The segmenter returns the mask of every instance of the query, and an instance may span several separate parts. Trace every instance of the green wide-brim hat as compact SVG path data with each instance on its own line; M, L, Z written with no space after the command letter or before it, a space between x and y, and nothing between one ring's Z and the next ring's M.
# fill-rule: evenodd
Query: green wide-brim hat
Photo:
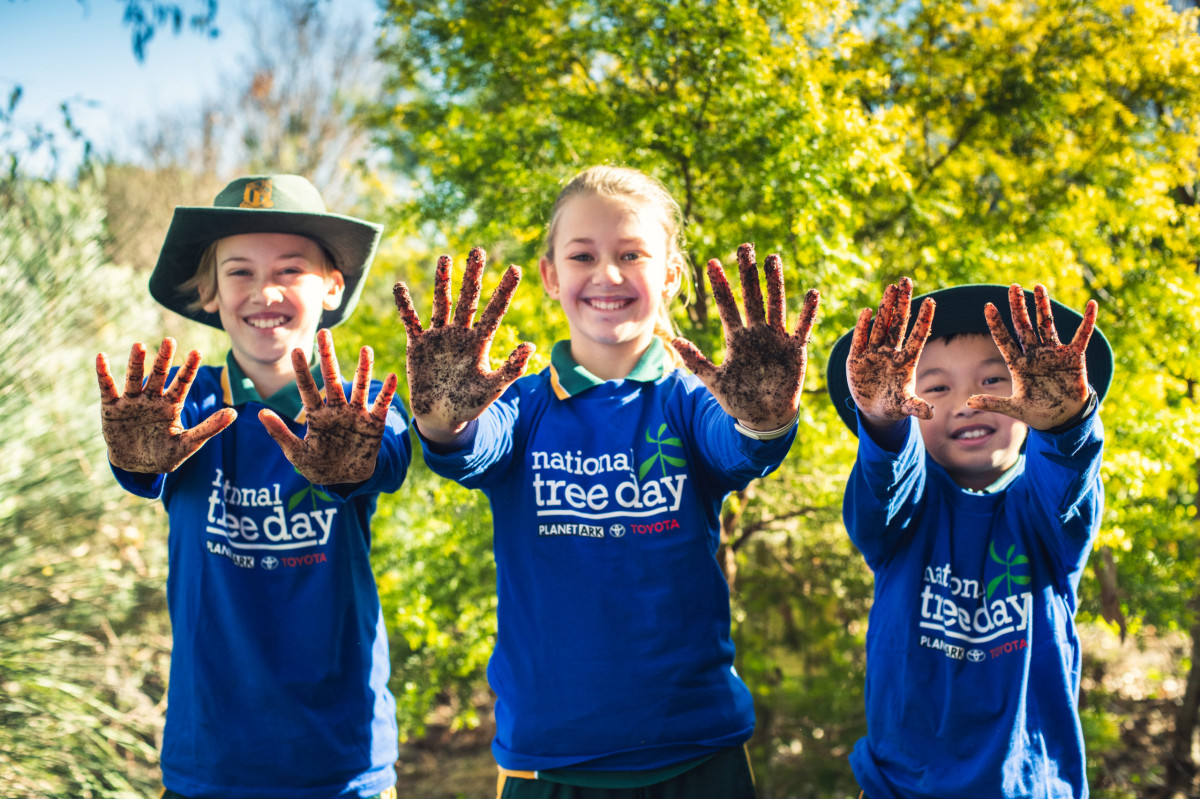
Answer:
M1007 286L991 284L968 284L931 292L912 299L906 337L913 329L922 300L930 297L937 303L927 342L948 335L973 333L991 336L984 311L985 304L990 302L997 308L1010 335L1020 344L1013 324ZM846 364L854 333L852 328L837 340L831 352L827 368L827 386L835 408L846 425L856 434L858 429L856 410L846 377ZM1102 403L1111 384L1113 368L1112 348L1103 333L1095 327L1084 355L1088 380ZM1050 305L1059 340L1065 344L1070 342L1083 319L1082 314L1052 299ZM1038 327L1034 292L1026 290L1024 294L1027 310L1036 335Z
M181 285L195 275L204 251L214 240L235 235L257 233L279 233L299 235L315 240L329 253L346 281L342 301L337 309L323 311L321 327L333 327L348 317L356 305L380 239L383 226L356 218L328 213L319 191L305 177L285 174L241 177L231 182L217 195L212 206L177 207L149 283L150 294L162 305L188 318L223 330L219 314L187 308L196 298L193 293L181 291Z

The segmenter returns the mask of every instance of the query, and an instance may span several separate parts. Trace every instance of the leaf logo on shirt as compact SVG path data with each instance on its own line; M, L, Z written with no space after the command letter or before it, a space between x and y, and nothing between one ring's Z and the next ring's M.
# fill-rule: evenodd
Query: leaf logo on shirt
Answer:
M330 503L334 501L332 497L309 482L307 486L289 497L287 507L289 512L295 509L306 497L310 497L313 511L317 509L317 499L319 498ZM297 474L300 474L299 470L292 467Z
M1031 581L1031 577L1026 574L1013 574L1014 567L1029 564L1029 558L1023 554L1014 557L1015 545L1010 545L1004 559L998 556L993 541L989 546L990 557L994 561L1005 567L1005 572L990 580L987 586L986 593L989 600L1002 583L1005 583L1007 596L1013 594L1013 585L1028 585Z
M678 448L682 448L682 442L676 437L663 438L668 426L666 423L662 423L659 428L655 437L651 437L649 427L645 433L646 442L656 445L656 453L640 465L638 479L642 480L657 462L660 466L663 477L667 477L666 464L681 467L686 466L686 460L667 454L663 451L663 446Z

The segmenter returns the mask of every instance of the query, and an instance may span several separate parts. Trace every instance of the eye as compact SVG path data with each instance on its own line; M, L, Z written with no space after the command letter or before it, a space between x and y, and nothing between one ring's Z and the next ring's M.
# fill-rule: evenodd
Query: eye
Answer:
M636 251L629 251L621 255L621 260L626 261L635 261L640 260L643 256L642 252Z
M575 253L567 256L567 260L585 263L591 262L594 259L591 253L583 252Z
M920 391L921 395L927 396L934 394L943 393L949 390L948 386L941 384L935 384Z
M985 378L982 382L982 385L987 386L997 385L1002 383L1006 383L1010 382L1010 378L1005 376L994 376Z

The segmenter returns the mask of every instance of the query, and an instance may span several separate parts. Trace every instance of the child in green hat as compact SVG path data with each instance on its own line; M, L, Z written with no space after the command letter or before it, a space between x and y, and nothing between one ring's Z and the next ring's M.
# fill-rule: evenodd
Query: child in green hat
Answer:
M1083 315L1050 300L1043 286L1024 293L1019 286L966 285L927 294L913 323L909 321L912 285L907 278L888 288L872 325L870 308L863 311L854 330L839 339L831 354L827 382L836 407L859 441L858 456L846 490L843 513L849 535L876 576L867 640L866 732L849 757L855 776L868 799L1087 797L1086 762L1077 706L1080 676L1080 644L1074 624L1078 585L1100 523L1104 499L1100 471L1104 433L1098 410L1112 378L1112 350L1095 325L1096 303L1090 301Z
M149 287L156 300L188 318L225 330L231 345L224 366L200 366L200 354L192 350L181 368L170 369L176 342L166 338L144 383L145 346L132 347L123 391L118 391L103 352L97 358L103 432L117 483L138 496L163 500L169 519L168 603L173 632L173 651L161 761L166 797L288 797L292 799L394 795L397 736L385 627L369 559L370 523L379 493L396 491L412 458L406 412L393 398L397 380L372 381L372 351L364 346L352 384L341 380L329 328L344 320L354 307L379 240L380 225L327 212L317 189L299 175L239 177L222 190L211 207L177 207ZM320 362L311 362L315 338Z

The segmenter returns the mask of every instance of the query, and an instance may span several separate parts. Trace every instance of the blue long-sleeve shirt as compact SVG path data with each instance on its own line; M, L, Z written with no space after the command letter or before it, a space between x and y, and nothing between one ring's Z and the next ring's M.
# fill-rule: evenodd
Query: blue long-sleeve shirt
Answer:
M369 560L370 522L379 493L398 489L412 457L406 416L399 400L393 400L374 475L354 486L313 486L293 468L256 416L263 407L273 407L301 438L306 426L293 418L302 408L294 385L263 403L229 357L228 367L201 367L187 397L182 416L183 425L190 428L223 406L237 407L238 419L169 475L144 475L113 468L119 484L136 495L163 500L169 519L169 570L167 594L174 641L161 760L164 786L195 799L211 797L312 799L375 795L396 782L393 766L398 750L394 699L386 687L390 669L382 613ZM371 402L382 385L371 383Z
M924 450L916 421L909 419L896 453L881 447L860 424L858 458L847 487L843 511L847 530L876 576L867 640L866 700L868 731L849 757L856 778L870 799L920 799L938 797L1077 799L1088 796L1083 740L1077 709L1081 657L1074 620L1080 578L1099 526L1104 501L1100 472L1104 432L1097 412L1072 429L1055 435L1030 430L1026 450L1009 485L992 494L962 490Z
M627 380L601 381L584 373L560 342L548 370L519 380L478 419L471 442L459 450L439 454L426 445L426 462L435 472L486 493L492 506L498 582L498 636L487 674L497 695L494 757L506 769L539 771L569 768L602 771L644 771L673 765L743 743L754 730L752 695L734 671L728 588L715 557L719 543L721 503L726 494L777 468L795 434L766 442L736 433L734 423L695 376L666 368L664 349L653 346Z

